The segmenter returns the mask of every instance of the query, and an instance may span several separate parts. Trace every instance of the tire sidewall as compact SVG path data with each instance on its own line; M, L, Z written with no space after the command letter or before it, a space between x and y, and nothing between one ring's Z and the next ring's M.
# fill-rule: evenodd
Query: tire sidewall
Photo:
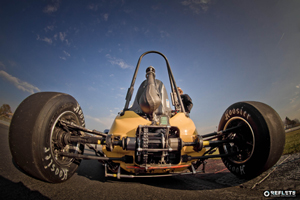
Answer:
M45 180L55 183L62 182L70 178L74 174L77 169L79 165L81 160L76 159L71 163L67 165L61 165L56 159L52 150L51 145L51 132L55 122L60 115L65 112L72 112L76 117L78 121L78 125L85 126L85 122L81 107L79 105L75 99L69 95L63 94L54 97L48 101L41 111L39 115L35 124L34 131L33 154L34 154L35 162L38 166L37 168L40 170L40 174L44 177ZM81 145L79 147L82 154L85 146Z
M240 119L247 122L250 127L252 128L254 140L254 148L252 153L248 160L242 163L238 163L233 161L228 157L222 157L223 162L228 169L234 174L240 177L245 178L250 178L255 176L261 173L268 158L270 150L270 137L268 127L263 117L259 111L251 105L245 102L239 102L234 104L227 108L222 117L219 124L218 130L224 130L226 123L230 120L234 118ZM222 147L220 147L219 150L221 154L225 152Z

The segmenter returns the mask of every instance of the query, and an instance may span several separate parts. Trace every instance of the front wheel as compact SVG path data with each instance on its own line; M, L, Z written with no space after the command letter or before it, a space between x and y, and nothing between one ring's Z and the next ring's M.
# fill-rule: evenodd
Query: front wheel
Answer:
M9 144L13 159L19 167L32 176L45 181L55 183L62 182L70 178L75 173L81 161L73 158L64 157L57 154L60 152L83 154L84 146L78 143L65 144L62 138L66 132L66 128L61 126L59 122L61 120L68 121L81 126L85 125L84 117L81 108L75 99L71 96L63 93L47 92L42 92L31 95L27 98L19 105L14 114L11 123L9 131ZM71 133L74 134L81 134L79 133Z
M257 176L271 167L278 161L282 154L285 143L285 133L282 121L274 109L267 105L259 102L239 102L230 106L224 113L219 124L218 130L223 130L239 126L233 132L228 135L220 137L219 140L224 140L228 139L232 141L218 148L221 154L235 154L232 156L222 158L224 164L231 172L239 177L249 179Z

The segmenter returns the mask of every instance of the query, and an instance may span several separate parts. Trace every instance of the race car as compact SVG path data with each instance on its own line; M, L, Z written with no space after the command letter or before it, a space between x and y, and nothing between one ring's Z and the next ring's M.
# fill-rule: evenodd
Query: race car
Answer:
M272 167L282 155L285 142L285 134L283 124L279 116L274 109L264 103L252 101L235 103L227 108L221 118L217 131L203 135L198 133L194 123L184 105L167 58L164 54L157 51L148 51L140 56L129 88L127 92L125 105L115 118L110 129L103 132L86 128L83 111L77 101L71 96L67 94L54 92L40 92L27 97L18 107L13 116L9 130L9 146L15 164L28 174L36 178L47 182L56 183L68 180L76 171L82 159L99 160L104 166L105 177L127 178L144 177L162 177L166 176L191 175L204 172L207 159L220 157L228 170L237 176L246 179L251 179ZM155 68L151 66L146 69L146 78L141 84L137 91L133 104L129 107L133 94L135 82L142 58L146 55L155 53L165 58L170 84L170 100L164 84L156 78ZM85 147L91 149L94 154L84 154Z

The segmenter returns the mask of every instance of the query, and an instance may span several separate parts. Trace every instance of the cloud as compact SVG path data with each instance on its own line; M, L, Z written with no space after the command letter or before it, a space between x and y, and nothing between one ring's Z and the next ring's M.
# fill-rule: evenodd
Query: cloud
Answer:
M66 56L70 57L70 54L68 52L64 51L63 51Z
M300 88L300 84L299 84L294 87L298 88L295 90L297 91L294 92L293 96L290 100L290 104L294 104L300 102L296 100L299 100L300 94L299 96L300 91L298 90L297 90L298 89Z
M99 123L100 123L106 127L106 128L111 127L111 126L116 115L115 115L111 113L110 116L103 118L99 118L93 117L89 115L85 115L86 120L87 119L90 119Z
M5 65L0 61L0 68L6 69Z
M51 45L53 41L52 40L51 38L43 37L45 38L41 38L39 37L41 36L37 35L37 39L35 40L43 41Z
M158 32L160 32L160 37L163 38L168 37L171 35L167 32L162 30Z
M59 32L59 37L62 42L65 40L66 34L65 32L61 33L63 32Z
M37 34L37 39L35 40L42 41L43 41L51 45L53 42L59 40L64 43L64 42L68 45L70 45L70 43L68 39L66 39L67 35L66 32L58 32L60 33L56 33L52 36L54 37L43 37L43 38L38 35ZM49 29L49 31L51 27L49 28L45 28L46 33L47 32L46 29Z
M99 10L98 9L98 5L94 4L89 4L87 7L87 9L95 11Z
M211 0L185 0L181 2L181 4L188 7L194 14L198 14L202 12L206 12L208 10L210 3L211 5Z
M108 21L109 14L107 13L106 13L102 15L104 16L103 17L105 21Z
M52 5L48 5L44 8L43 12L49 14L50 14L57 11L59 7L60 2L61 1L57 0L52 1L55 3Z
M50 38L45 37L45 38L40 40L47 42L48 44L52 44L52 39Z
M290 104L292 104L297 100L298 96L295 97L291 99L290 100Z
M110 36L113 32L112 28L110 27L107 32L106 35L106 36Z
M67 34L64 32L59 32L58 37L59 35L59 39L63 42L66 42L67 45L70 45L69 41L67 40L69 39L66 39ZM55 38L58 36L54 35Z
M28 92L32 94L36 92L39 92L40 90L40 89L30 84L19 79L15 77L14 77L6 72L2 70L0 70L0 76L12 83L19 89L23 91L24 91Z
M106 54L106 56L109 60L109 61L111 64L120 66L122 69L131 68L132 68L132 66L127 64L121 59L113 57L109 54Z
M48 32L49 30L52 31L54 30L54 25L50 25L44 28L45 32Z
M64 50L63 52L65 56L59 56L60 59L65 60L67 59L66 56L69 57L70 57L70 54Z

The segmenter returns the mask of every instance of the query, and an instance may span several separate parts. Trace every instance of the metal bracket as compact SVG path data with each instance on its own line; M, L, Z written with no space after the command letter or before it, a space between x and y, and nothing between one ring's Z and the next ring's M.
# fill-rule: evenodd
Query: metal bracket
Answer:
M196 174L196 171L192 163L191 168L192 174Z
M207 163L206 161L203 161L202 165L203 164L202 172L205 173L205 167Z
M120 179L120 174L121 176L120 170L121 172L121 167L119 165L117 175L117 179Z
M107 164L104 164L105 171L104 169L105 173L105 175L104 173L105 177L108 177L107 172Z

